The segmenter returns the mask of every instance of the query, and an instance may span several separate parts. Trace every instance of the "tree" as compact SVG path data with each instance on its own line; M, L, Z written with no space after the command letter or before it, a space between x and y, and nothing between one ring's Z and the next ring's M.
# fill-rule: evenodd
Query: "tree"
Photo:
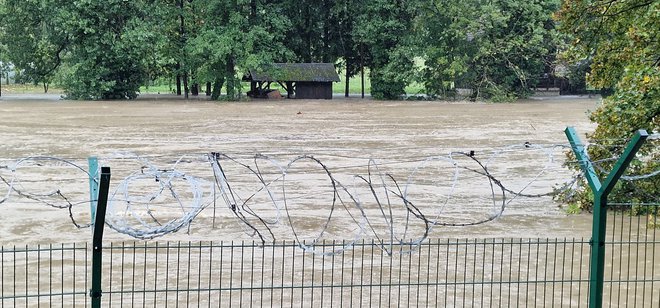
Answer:
M590 115L590 119L598 125L594 133L588 135L588 139L599 146L589 148L589 154L592 160L597 161L605 160L601 169L611 170L613 162L607 159L618 156L622 150L622 145L638 129L645 129L652 133L660 132L660 45L658 39L660 32L660 1L628 0L615 0L599 2L571 0L564 2L556 17L561 24L561 30L575 37L565 57L579 61L592 61L588 83L597 88L613 88L615 93L603 100L602 104ZM610 199L638 203L658 202L660 194L660 175L637 181L625 181L616 187ZM640 152L645 158L634 162L629 169L630 174L650 174L660 169L660 151L656 140L651 142L651 146L643 147ZM582 185L583 189L566 201L576 203L584 209L591 206L586 185ZM601 178L603 173L599 171Z
M48 85L62 62L63 55L70 44L70 37L63 25L67 6L66 1L54 0L6 0L3 6L4 10L0 12L3 23L3 34L0 39L7 48L7 58L24 77L36 84L43 83L45 93L48 89Z
M178 34L178 10L171 1L162 1L157 5L150 5L149 18L149 25L153 26L158 23L157 30L151 32L152 38L150 41L151 45L151 52L147 53L146 57L144 60L148 78L145 82L160 80L172 80L177 75L176 66L179 54L179 50L176 46L178 42L176 38Z
M0 98L2 95L2 79L6 70L7 60L7 47L3 42L3 38L6 32L5 24L0 22ZM5 16L6 4L4 0L0 0L0 18Z
M357 42L361 44L368 55L367 65L370 69L371 89L373 97L377 99L397 99L405 94L405 87L412 79L414 75L415 40L413 30L413 21L417 11L418 2L413 0L375 0L367 2L362 13L358 17L354 33Z
M472 90L472 99L483 97L498 100L509 100L526 96L537 82L544 68L546 58L555 51L554 26L551 19L552 13L558 8L558 0L519 1L515 0L469 0L467 1L432 1L427 3L420 16L418 25L424 52L425 68L422 73L422 80L429 94L443 96L451 93L456 85Z
M283 34L290 26L288 19L282 13L282 9L273 4L261 3L255 0L199 0L203 22L196 37L190 39L189 52L198 62L200 66L200 71L199 75L214 81L212 98L217 100L220 96L220 90L224 84L227 90L227 99L232 100L241 99L241 76L250 68L254 68L267 63L289 59L291 55L283 44L285 38Z
M150 14L153 7L160 4L148 1L135 1L109 0L107 1L76 1L71 3L65 13L64 22L71 45L67 57L68 69L64 74L63 83L66 95L74 99L132 99L138 96L140 86L148 79L148 57L157 41L156 31L159 20Z
M341 58L344 76L345 88L345 96L349 97L349 89L350 79L363 71L364 56L361 51L363 50L361 43L357 41L356 34L356 27L357 17L361 14L365 4L362 0L339 0L334 2L334 5L332 9L333 23L335 23L335 28L336 38L332 38L336 41L333 45L335 49L335 55Z
M282 8L283 12L287 17L291 26L284 30L286 34L285 46L295 54L295 61L300 62L318 62L333 63L338 56L337 54L336 43L338 35L337 30L338 23L333 18L333 8L338 1L334 0L305 0L301 1L289 0L279 2L281 4L277 6Z

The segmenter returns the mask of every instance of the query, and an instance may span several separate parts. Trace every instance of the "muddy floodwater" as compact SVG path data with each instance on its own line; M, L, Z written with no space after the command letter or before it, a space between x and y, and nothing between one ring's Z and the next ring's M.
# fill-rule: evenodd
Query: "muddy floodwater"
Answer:
M112 168L111 192L120 200L122 180L152 166L156 170L178 168L184 173L176 187L182 187L178 202L168 190L159 194L152 209L117 205L113 213L127 219L124 226L129 229L134 226L142 231L164 225L186 214L195 198L188 181L193 177L201 181L197 189L204 207L190 225L159 238L167 240L251 240L253 231L235 217L215 185L213 169L207 160L211 152L223 154L227 183L245 200L252 196L251 209L258 214L246 218L262 233L272 236L257 217L272 223L269 227L275 238L291 240L294 232L301 240L354 238L361 220L350 197L358 196L370 226L360 238L386 238L388 232L396 232L403 237L415 238L424 235L418 221L408 215L394 193L408 188L408 197L421 212L441 223L427 235L432 238L549 237L589 237L591 220L588 214L568 215L549 196L526 197L507 194L504 201L497 187L493 188L487 177L469 170L480 170L476 160L456 152L470 153L511 191L543 195L572 178L573 173L562 167L567 140L563 132L566 126L574 126L581 134L596 128L587 118L587 112L597 106L599 99L575 98L558 98L503 104L456 102L385 102L355 99L229 102L217 102L150 99L127 102L80 102L24 99L0 101L0 176L13 183L14 188L33 197L55 191L64 196L29 198L7 189L9 183L0 183L0 209L3 219L0 229L1 244L78 242L90 239L89 228L78 229L72 222L67 204L72 204L71 215L80 226L89 222L87 174L66 163L48 160L16 162L29 157L56 157L87 169L87 156L97 156L102 164ZM255 154L261 154L261 173L273 175L288 166L286 183L274 183L271 196L260 190L253 166ZM132 195L151 194L155 180L138 180L134 188L126 188ZM105 238L111 240L130 240L131 236L108 229ZM346 189L331 187L328 173ZM333 212L329 207L337 197L342 201ZM475 226L450 227L454 223L469 225L475 221ZM268 204L271 198L287 206ZM506 206L503 213L495 215L502 205ZM370 179L374 193L365 184ZM390 196L389 203L379 196Z

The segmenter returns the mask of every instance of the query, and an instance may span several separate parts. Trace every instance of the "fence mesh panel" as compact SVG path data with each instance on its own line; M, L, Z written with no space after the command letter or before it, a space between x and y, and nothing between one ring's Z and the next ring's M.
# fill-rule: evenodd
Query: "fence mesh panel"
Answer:
M631 208L614 208L608 216L605 255L605 270L603 298L604 306L618 307L622 306L637 307L660 307L660 235L658 231L660 224L658 206L638 206Z
M236 306L308 306L312 307L327 306L458 306L462 307L483 306L586 306L586 295L588 291L588 262L590 246L585 239L487 239L481 240L443 239L425 242L411 253L389 255L372 242L361 242L342 254L328 255L306 253L292 242L282 242L261 247L251 242L210 243L115 243L106 248L104 264L104 305L109 306ZM343 247L343 242L322 242L318 249L329 252ZM407 250L414 247L402 247Z
M359 242L341 254L308 254L292 241L278 242L262 246L252 242L137 242L109 243L104 247L102 304L106 307L144 306L148 307L205 306L237 307L292 306L308 307L330 306L497 307L587 307L588 301L590 244L588 239L432 239L416 247L402 246L401 250L414 252L389 255L373 241ZM4 307L46 306L85 307L89 304L88 292L91 269L91 247L84 243L27 247L1 247L2 273L0 305ZM638 217L619 212L609 215L604 304L608 306L657 307L660 303L660 270L654 268L660 263L660 238L649 224L657 213L657 208L652 212ZM317 245L317 252L332 252L346 245L340 241L325 241Z
M87 297L90 259L88 255L89 250L86 243L74 244L40 245L35 247L19 246L4 247L0 248L0 260L2 264L0 275L0 307L34 307L41 306L48 307L87 306L89 301Z

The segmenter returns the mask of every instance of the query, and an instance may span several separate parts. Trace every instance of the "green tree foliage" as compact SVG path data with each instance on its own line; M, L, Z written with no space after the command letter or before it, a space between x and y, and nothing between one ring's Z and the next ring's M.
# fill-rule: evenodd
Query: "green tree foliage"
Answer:
M302 62L318 62L333 63L337 58L337 40L339 37L339 25L333 14L333 7L340 1L332 0L299 0L297 1L283 1L279 6L283 8L282 13L286 15L290 22L290 27L283 29L286 34L286 39L284 42L287 48L293 52L295 56L295 61Z
M519 1L515 0L469 0L465 1L431 1L426 3L419 19L420 34L423 38L422 42L426 67L422 73L422 80L429 94L445 96L453 90L456 82L457 86L472 89L472 99L483 97L499 100L508 100L526 96L531 88L536 84L545 64L545 58L555 50L554 28L550 17L559 5L556 0Z
M375 0L366 2L363 12L358 16L357 25L355 30L356 40L365 47L365 52L369 54L367 65L370 69L371 89L373 97L377 99L397 99L405 94L405 87L412 79L414 75L415 39L413 31L413 22L417 12L418 2L414 0Z
M2 44L7 47L6 59L15 65L16 69L20 71L23 77L35 83L43 83L46 92L47 86L53 77L62 60L64 53L70 42L70 37L64 25L66 16L66 1L52 0L5 0L3 6L4 10L0 11L3 27L3 31L0 37Z
M660 1L627 0L598 2L571 0L566 0L556 17L561 23L561 29L574 37L571 48L567 50L567 57L579 61L588 60L592 62L590 75L588 81L593 86L599 88L614 88L614 94L604 99L602 104L589 117L598 125L594 133L588 135L588 139L599 146L590 147L589 152L591 159L596 161L615 157L622 152L622 144L638 129L645 129L651 133L660 131L660 43L658 39L660 32ZM616 187L611 199L627 202L657 202L660 194L660 175L643 180L632 182L624 182ZM634 174L648 174L660 169L660 152L656 139L642 149L641 154L644 158L634 163L629 170ZM584 189L568 202L575 202L587 209L590 205L588 198L589 192ZM612 162L606 161L603 165L604 170L611 170Z
M5 23L0 23L0 98L2 95L2 80L5 75L8 68L8 55L7 46L3 42L3 38L6 32L6 28ZM0 17L1 19L5 14L6 5L4 0L0 0Z
M338 64L347 81L366 66L369 70L373 98L381 99L398 99L404 94L406 85L413 81L422 81L430 95L445 95L456 83L474 90L475 97L510 98L524 96L541 73L544 59L550 59L554 51L552 33L553 25L547 16L557 5L556 0L502 0L432 1L406 0L302 0L112 0L104 1L82 0L2 0L4 32L1 39L9 48L10 59L25 76L36 82L50 82L56 75L70 98L88 99L135 98L140 86L154 79L176 79L178 84L182 83L186 93L207 82L214 83L213 98L220 98L220 88L227 88L227 99L240 99L240 79L247 69L269 62L328 62Z
M281 8L254 0L234 0L230 1L210 0L199 0L198 4L201 9L202 24L196 37L192 38L188 47L190 55L198 61L199 76L214 81L213 99L219 98L221 85L226 84L227 94L226 99L235 100L240 98L242 88L239 80L247 70L271 62L284 61L292 56L283 43L285 30L290 28L289 20L283 16Z
M340 67L343 71L345 86L345 95L349 96L349 80L361 72L362 66L365 61L364 47L363 43L357 41L356 32L356 26L357 17L362 13L362 9L365 5L364 0L337 0L332 9L333 19L337 22L336 31L337 37L334 45L336 54L342 62Z
M150 80L155 80L159 78L170 79L177 75L181 76L183 70L181 66L182 62L189 58L184 52L183 38L181 32L181 17L183 17L185 27L185 22L192 14L190 9L184 5L184 9L180 8L181 4L187 3L187 1L175 0L168 0L166 1L160 1L158 5L151 5L149 14L153 19L158 30L153 32L154 38L154 44L152 47L152 52L147 55L148 69L148 75Z
M136 0L132 1L117 0L97 1L74 1L66 12L66 26L71 42L68 58L69 70L63 80L67 96L76 99L131 99L137 96L141 84L148 79L148 59L157 40L155 30L159 21L154 16L149 14L153 5L145 1Z

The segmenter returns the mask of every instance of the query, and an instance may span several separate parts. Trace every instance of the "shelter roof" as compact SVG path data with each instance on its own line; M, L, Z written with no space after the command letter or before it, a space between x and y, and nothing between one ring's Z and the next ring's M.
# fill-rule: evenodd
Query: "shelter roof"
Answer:
M250 69L248 79L255 81L279 81L284 82L288 81L297 82L339 82L340 80L333 64L331 63L273 63L264 66L259 69Z

